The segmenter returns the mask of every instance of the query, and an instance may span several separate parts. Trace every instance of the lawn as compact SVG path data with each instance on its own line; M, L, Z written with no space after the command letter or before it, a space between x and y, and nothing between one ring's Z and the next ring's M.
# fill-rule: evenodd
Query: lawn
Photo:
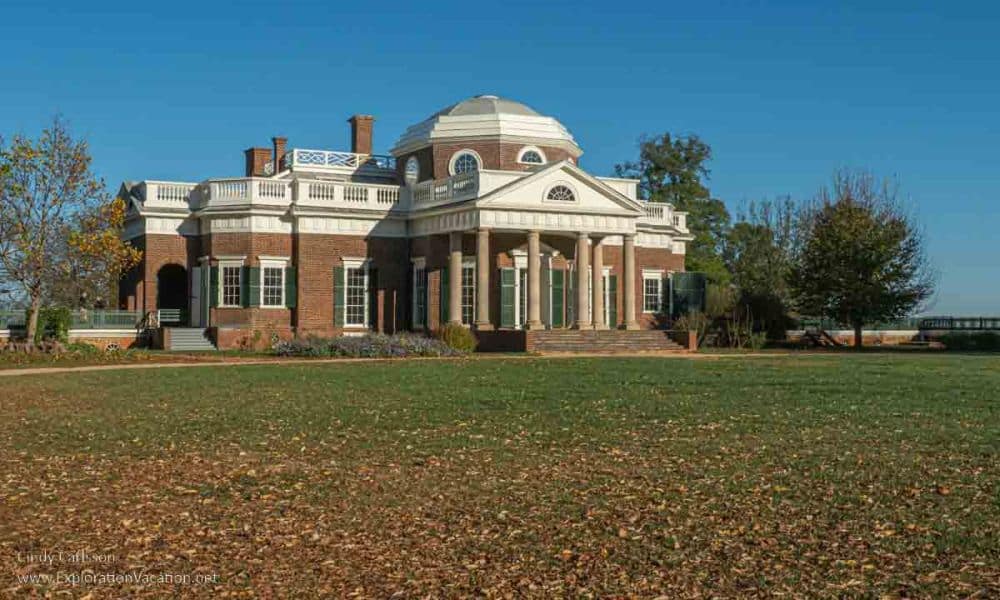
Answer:
M87 565L97 573L204 575L201 581L102 580L103 587L80 583L72 594L98 597L188 595L215 597L299 597L552 596L725 597L759 595L932 597L1000 594L1000 358L986 356L862 355L669 358L481 359L112 371L11 378L0 396L0 555L5 566L0 595L68 589L68 582L20 584L18 577L81 571L65 557L82 551L105 560ZM50 565L31 557L63 551Z

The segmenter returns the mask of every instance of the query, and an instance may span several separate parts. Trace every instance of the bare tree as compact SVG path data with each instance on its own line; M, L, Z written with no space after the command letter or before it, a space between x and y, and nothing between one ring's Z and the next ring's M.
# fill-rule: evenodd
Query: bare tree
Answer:
M38 312L52 278L58 276L59 268L51 262L67 232L81 216L92 213L106 198L103 183L94 177L90 170L91 160L86 142L73 139L63 121L56 117L50 126L44 130L38 140L32 140L20 135L15 135L9 145L0 138L0 263L9 281L20 287L31 308L27 328L28 339L33 339L38 321Z

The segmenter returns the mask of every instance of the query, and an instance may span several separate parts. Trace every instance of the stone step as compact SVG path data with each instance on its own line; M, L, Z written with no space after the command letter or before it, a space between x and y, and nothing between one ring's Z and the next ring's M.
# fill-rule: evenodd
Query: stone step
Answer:
M532 350L540 352L624 353L633 352L680 352L685 349L670 338L668 332L661 330L641 330L637 331L615 330L542 330L528 332L529 346Z
M203 328L169 328L170 338L169 351L214 351L218 349L207 336L207 330Z

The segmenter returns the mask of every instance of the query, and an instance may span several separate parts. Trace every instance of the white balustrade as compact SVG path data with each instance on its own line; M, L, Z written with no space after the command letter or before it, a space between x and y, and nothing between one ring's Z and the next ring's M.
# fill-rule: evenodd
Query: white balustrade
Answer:
M154 206L188 208L191 198L192 193L198 184L188 183L182 183L151 181L143 182L144 188L144 201L147 205Z
M344 187L344 201L349 203L366 204L368 200L368 187L361 185L348 185Z
M659 203L645 202L643 207L646 216L642 219L645 222L653 224L670 225L682 231L686 231L686 213L681 213L675 212L672 205L664 203Z
M289 184L285 181L266 181L256 181L257 185L257 196L262 199L271 199L285 201L289 193Z
M481 174L477 172L468 172L445 179L424 182L413 187L413 200L414 206L440 205L474 198L480 190L480 180Z
M299 180L295 199L298 204L322 207L332 207L363 208L377 210L390 210L398 206L400 199L400 186L353 183Z

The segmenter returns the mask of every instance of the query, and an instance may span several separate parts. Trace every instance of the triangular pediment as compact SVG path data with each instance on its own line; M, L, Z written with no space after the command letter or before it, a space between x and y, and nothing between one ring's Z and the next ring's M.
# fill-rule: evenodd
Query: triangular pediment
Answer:
M624 216L638 216L643 214L642 205L617 191L568 161L560 161L492 191L476 200L476 206L483 208L497 208L541 210L553 212L588 213ZM560 186L567 188L572 192L572 200L553 199L549 192Z

